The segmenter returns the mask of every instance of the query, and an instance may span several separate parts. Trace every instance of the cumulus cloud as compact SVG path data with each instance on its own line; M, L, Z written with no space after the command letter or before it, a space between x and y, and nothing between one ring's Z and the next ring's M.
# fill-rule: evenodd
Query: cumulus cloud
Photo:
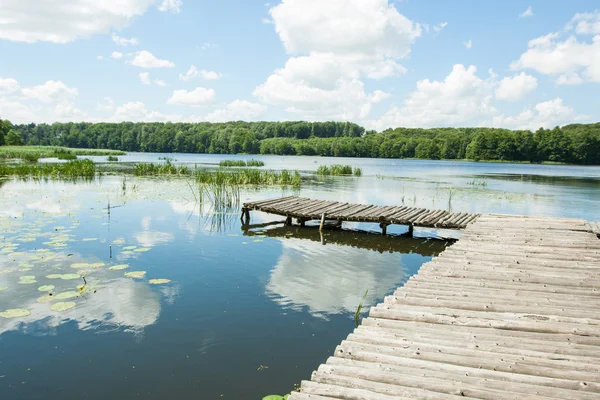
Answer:
M142 84L146 85L150 85L151 84L150 75L148 72L141 72L143 73L139 73L139 78Z
M2 95L11 94L19 91L20 87L19 82L11 78L0 78L0 95Z
M202 87L198 87L192 91L182 90L175 90L172 96L168 99L167 104L173 104L199 106L207 105L213 101L215 97L215 91L212 89L207 89Z
M494 115L497 111L492 102L494 84L493 77L483 79L477 76L475 66L466 67L461 64L457 64L443 81L432 81L425 79L417 82L417 89L408 95L401 107L394 106L377 121L366 121L366 125L379 130L391 127L403 126L408 127L424 127L464 125L478 118Z
M117 107L116 108L114 113L110 120L116 122L130 121L135 122L160 122L177 121L181 120L181 115L173 114L165 114L155 111L149 111L143 102L138 101L136 102L129 102Z
M157 79L155 79L154 82L156 85L164 87L165 86L167 86L167 83L161 80Z
M534 15L532 10L532 6L529 6L524 12L519 15L520 18L524 18L531 17Z
M576 14L563 31L551 33L529 40L527 51L511 64L512 70L531 69L543 74L558 76L557 84L578 84L585 81L600 82L600 10L592 13ZM583 35L595 35L590 40Z
M127 25L136 17L142 15L155 0L121 0L117 2L110 0L61 0L59 4L52 1L37 2L17 0L1 0L0 5L2 12L2 27L0 31L0 38L15 41L32 43L39 41L47 41L57 43L66 43L81 38L108 32L113 28L120 28Z
M114 33L112 33L112 38L113 42L120 46L126 47L127 46L137 46L139 43L137 39L135 38L127 38L121 37L117 35Z
M498 100L515 101L520 99L537 88L537 79L534 77L523 72L522 72L511 77L506 77L501 80L498 87L495 90L495 95Z
M536 130L541 127L546 128L562 125L576 121L583 121L589 117L576 113L574 109L565 105L562 99L558 97L557 98L536 104L534 107L528 107L518 114L514 116L506 116L503 114L496 116L482 125L488 126L518 129L525 129Z
M302 118L321 119L351 119L362 118L370 112L372 105L386 97L383 91L365 92L363 78L379 79L404 73L406 69L398 63L398 59L408 56L415 39L421 35L421 27L402 15L386 0L333 0L325 2L318 0L286 0L269 10L275 29L286 51L291 55L284 67L278 69L262 84L257 87L253 94L265 103L282 106L289 112L300 114Z
M210 122L222 122L242 120L245 121L251 121L256 120L266 111L267 107L260 104L238 99L230 103L223 109L217 110L207 115L204 119Z
M115 51L116 52L112 52L110 57L114 59L121 59L123 57L123 53Z
M78 90L75 88L71 88L61 81L50 80L43 84L28 88L23 88L22 93L24 97L29 98L36 99L40 101L49 103L51 102L68 101L78 94Z
M206 80L217 80L221 78L222 74L214 71L202 70L198 70L196 66L192 65L185 74L179 73L179 79L184 81L188 81L195 78L199 76Z
M181 11L182 1L180 0L163 0L158 7L158 10L164 12L169 12L178 13Z
M156 57L151 53L145 50L140 51L136 52L135 57L131 60L130 64L138 67L145 68L170 68L175 66L175 64L168 60L162 60Z
M447 25L449 23L445 22L443 22L437 25L433 26L433 30L437 33L441 32Z

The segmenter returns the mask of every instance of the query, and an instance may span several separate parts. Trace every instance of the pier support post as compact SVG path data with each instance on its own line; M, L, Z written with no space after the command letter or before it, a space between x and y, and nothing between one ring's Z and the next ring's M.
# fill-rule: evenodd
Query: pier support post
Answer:
M292 218L289 214L288 216L287 214L285 224L287 226L291 226L292 224Z
M306 223L305 219L301 218L299 218L298 217L297 222L301 227L305 227L305 221Z
M382 235L386 235L387 233L387 228L388 224L382 223L380 223L380 226L382 230Z
M414 235L414 226L411 224L408 225L408 230L407 235L409 235L411 237L415 236Z
M321 223L320 221L319 231L322 231L324 226L325 220L325 213L323 213L321 217Z

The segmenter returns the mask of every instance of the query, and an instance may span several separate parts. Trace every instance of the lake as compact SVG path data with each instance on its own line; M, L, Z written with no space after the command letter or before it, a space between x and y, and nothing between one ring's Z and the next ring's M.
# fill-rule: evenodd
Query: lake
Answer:
M363 317L369 306L381 301L452 242L441 239L461 236L454 231L415 229L416 238L400 237L406 227L390 226L384 238L375 224L347 223L344 230L327 230L322 238L315 226L303 228L277 225L262 229L244 230L239 221L239 208L215 213L208 204L198 205L189 180L107 175L85 182L3 180L0 184L0 313L12 308L28 311L13 318L0 318L0 399L168 399L261 399L264 395L288 393L331 355L336 345L355 328L354 313L366 290ZM299 189L272 186L242 190L242 202L293 194L315 198L376 204L405 205L473 212L492 212L567 217L600 221L600 167L563 166L404 160L132 153L119 157L120 162L156 162L165 156L188 166L216 168L219 160L256 158L266 162L263 168L300 170L306 183ZM349 164L362 169L362 177L316 177L313 172L322 164ZM275 222L282 218L253 212L251 223Z

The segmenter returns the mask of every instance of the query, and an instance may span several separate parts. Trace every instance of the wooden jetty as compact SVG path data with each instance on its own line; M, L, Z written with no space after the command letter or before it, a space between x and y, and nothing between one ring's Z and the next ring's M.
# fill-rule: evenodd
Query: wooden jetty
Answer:
M290 400L333 400L452 399L458 397L472 399L570 399L600 399L600 242L587 222L581 220L499 215L483 215L467 226L460 240L422 267L405 285L371 309L368 318L336 348L334 354L313 373L310 381L303 381L299 392L291 393ZM310 211L300 216L306 218L314 216Z
M308 220L321 220L321 229L326 220L331 220L340 222L349 221L379 223L384 235L388 226L392 224L408 225L410 234L415 226L425 227L455 229L464 229L478 218L481 214L461 213L455 213L442 210L433 210L404 206L381 206L362 204L345 203L336 201L318 200L293 196L291 196L261 201L244 203L242 209L242 218L247 225L250 220L250 210L256 210L286 217L286 225L291 225L294 217L302 227Z

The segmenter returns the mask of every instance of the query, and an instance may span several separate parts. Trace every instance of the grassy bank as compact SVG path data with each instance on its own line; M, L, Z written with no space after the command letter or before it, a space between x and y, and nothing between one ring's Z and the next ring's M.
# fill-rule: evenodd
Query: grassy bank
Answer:
M264 166L264 162L263 161L251 159L252 160L223 160L219 162L219 166L224 167L260 167Z
M58 158L62 160L74 160L78 156L82 156L86 155L91 156L113 156L127 154L124 152L116 150L92 149L87 149L47 146L0 146L0 159L20 159L26 161L35 162L41 158Z
M96 172L95 164L90 160L74 160L63 163L33 164L20 163L16 164L0 163L0 176L38 177L59 177L63 178L94 177Z

